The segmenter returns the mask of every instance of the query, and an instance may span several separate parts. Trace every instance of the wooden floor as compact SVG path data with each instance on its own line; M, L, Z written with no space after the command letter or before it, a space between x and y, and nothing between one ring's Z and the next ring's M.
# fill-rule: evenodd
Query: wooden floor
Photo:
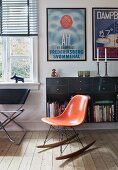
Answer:
M67 160L55 160L55 157L59 156L60 151L59 147L53 149L49 149L44 151L43 149L36 148L36 146L43 143L44 138L46 134L46 132L27 132L27 133L23 141L20 145L16 145L12 144L11 143L3 132L0 132L0 170L118 170L118 130L100 130L98 131L80 131L80 136L83 143L85 145L92 141L96 139L96 142L90 149L80 156L75 157ZM65 153L63 154L72 152L81 148L81 145L77 143L72 143L72 144L68 146L64 152ZM17 132L10 132L17 138L21 135ZM54 138L51 140L54 142L58 139Z

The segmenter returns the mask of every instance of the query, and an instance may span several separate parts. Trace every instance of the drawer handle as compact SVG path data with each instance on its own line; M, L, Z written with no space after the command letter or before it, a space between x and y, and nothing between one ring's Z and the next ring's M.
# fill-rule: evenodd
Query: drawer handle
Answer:
M103 86L103 90L106 90L105 86L104 88Z
M80 79L80 84L82 82Z
M56 90L59 91L59 89Z

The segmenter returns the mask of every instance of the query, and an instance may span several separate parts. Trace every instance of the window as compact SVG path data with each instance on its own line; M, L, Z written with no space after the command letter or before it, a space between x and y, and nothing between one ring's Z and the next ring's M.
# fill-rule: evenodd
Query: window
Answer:
M33 82L31 83L38 81L36 77L37 75L37 67L36 65L34 66L35 63L39 63L36 61L38 58L38 47L38 26L37 9L38 3L37 5L37 0L1 0L0 5L0 58L0 82L12 82L11 78L15 73L18 77L19 76L24 78L25 82ZM35 46L35 51L34 49Z
M14 81L10 79L15 73L17 76L24 77L26 83L27 82L31 82L35 81L33 79L34 76L33 75L34 70L33 69L33 43L35 38L31 37L0 37L0 81L5 82ZM36 59L36 56L35 57Z

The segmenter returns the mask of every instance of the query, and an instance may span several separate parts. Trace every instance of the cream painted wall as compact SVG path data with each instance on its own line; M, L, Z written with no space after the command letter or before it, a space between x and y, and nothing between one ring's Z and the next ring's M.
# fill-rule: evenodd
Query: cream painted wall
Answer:
M45 116L46 112L46 77L50 77L51 72L52 68L56 68L58 72L59 72L61 77L65 76L66 77L72 76L76 77L77 75L78 70L85 70L96 71L96 62L92 60L92 7L114 7L114 8L118 7L118 0L65 0L39 0L39 75L40 83L41 83L39 91L32 91L30 94L25 107L27 108L24 114L20 117L17 119L29 130L37 130L41 129L43 130L47 128L42 122L41 124L41 117ZM47 62L47 49L46 24L46 8L50 8L48 7L61 8L86 8L87 22L86 28L87 32L87 61L75 62L70 61L66 62L65 61L61 62ZM108 74L111 76L118 76L118 61L110 61L108 64ZM104 62L100 62L100 74L104 76ZM104 127L101 123L100 127L98 125L94 126L98 128ZM104 126L110 129L111 125L112 124L108 125L110 124ZM115 129L116 125L116 124L112 125ZM90 125L86 125L89 129ZM93 129L94 125L92 125Z

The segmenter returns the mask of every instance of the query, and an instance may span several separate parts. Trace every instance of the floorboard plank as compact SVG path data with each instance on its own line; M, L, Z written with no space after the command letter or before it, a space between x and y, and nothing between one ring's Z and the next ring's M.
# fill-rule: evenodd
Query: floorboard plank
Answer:
M20 145L18 145L18 148L14 156L14 158L13 158L11 163L9 167L8 166L8 170L18 170L21 164L22 160L27 148L31 138L32 132L27 132L27 133L24 138L24 139Z
M31 165L30 170L40 170L42 162L42 160L43 152L40 152L44 149L40 149L36 147L37 146L40 144L42 144L44 141L44 136L47 134L44 132L39 132L39 134L38 139L36 144L35 149L32 161Z
M78 170L85 170L84 163L81 155L77 155L79 156L73 157L73 159L74 169L76 170L80 169ZM82 147L81 143L77 142L72 142L71 145L71 151L74 152L82 148Z
M40 170L45 170L43 169L48 170L52 170L52 149L45 149L47 150L44 149L40 149L40 152L42 150L42 152L38 154L41 154L42 156L42 160ZM42 144L44 142L46 135L47 131L45 134L45 131L42 137L43 141L42 139ZM52 142L52 140L49 141Z
M85 169L89 170L93 169L91 170L96 170L96 168L94 162L90 153L92 148L94 147L92 145L88 150L84 152L82 156L85 168ZM89 143L91 142L87 140L89 139L87 139L89 134L87 134L83 132L84 133L81 133L82 138L82 142L85 147L88 143Z
M53 163L52 170L63 170L63 162L65 161L61 160L57 161L58 160L54 159L60 155L60 146L53 148ZM55 136L55 132L56 133L55 131L53 141L54 143L59 141L59 140L58 136Z
M107 167L103 160L101 156L98 148L101 147L101 142L99 142L99 137L97 138L95 137L96 133L96 130L94 133L94 131L91 133L89 133L89 139L87 140L91 139L89 140L96 140L95 145L94 143L94 148L91 153L91 155L97 170L107 170Z
M26 149L24 153L23 158L20 165L19 170L23 170L30 169L31 164L33 156L34 156L34 153L35 149L39 134L39 132L33 132L31 136L31 138Z

